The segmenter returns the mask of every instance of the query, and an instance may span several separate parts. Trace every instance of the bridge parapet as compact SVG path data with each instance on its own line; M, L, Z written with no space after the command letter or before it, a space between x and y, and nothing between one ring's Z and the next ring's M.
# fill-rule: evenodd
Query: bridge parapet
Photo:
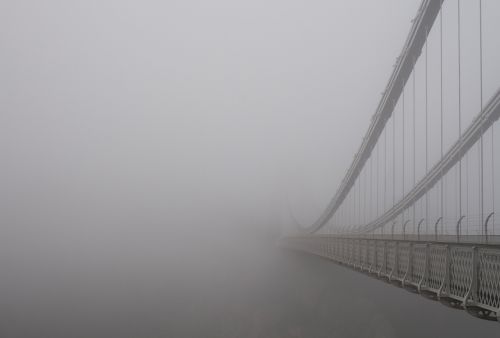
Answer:
M467 243L441 242L407 239L394 239L389 236L368 237L354 236L308 235L283 237L279 242L283 247L315 255L332 260L337 263L386 281L391 284L440 302L445 305L455 309L463 309L473 316L487 320L500 321L500 245Z

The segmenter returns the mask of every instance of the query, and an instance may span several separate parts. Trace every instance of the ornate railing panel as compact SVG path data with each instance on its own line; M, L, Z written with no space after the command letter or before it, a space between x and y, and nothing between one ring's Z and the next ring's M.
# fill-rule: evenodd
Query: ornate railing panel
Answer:
M500 308L500 250L484 249L480 249L479 254L478 273L479 271L477 297L476 302L481 305L487 306L488 309L495 310Z
M429 249L428 270L428 274L427 278L425 282L425 286L429 289L436 292L440 291L443 285L445 276L446 268L446 246L442 245L431 245Z
M473 248L469 247L461 247L457 246L450 248L450 256L451 260L450 265L450 277L448 289L449 294L460 299L464 299L470 288L472 280L472 270Z
M413 246L412 261L411 259L412 272L410 277L410 281L416 286L421 282L424 276L426 260L426 244L416 244Z
M375 242L376 252L376 271L379 272L383 272L384 266L384 259L385 253L384 242L382 241L373 241Z
M398 263L397 274L398 279L402 279L405 275L409 266L409 262L408 261L409 259L410 243L406 242L402 242L398 243L398 257L397 261Z

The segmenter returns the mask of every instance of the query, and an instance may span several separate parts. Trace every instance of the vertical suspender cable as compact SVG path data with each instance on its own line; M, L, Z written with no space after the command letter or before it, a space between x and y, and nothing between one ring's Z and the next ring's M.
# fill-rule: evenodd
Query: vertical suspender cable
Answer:
M495 127L494 123L491 127L491 161L492 183L492 204L493 220L492 224L493 224L492 232L494 235L495 217L495 211L496 207L495 200L495 167L494 146L495 142L494 141L494 133ZM480 1L480 46L481 60L480 64L481 68L481 102L483 102L483 54L482 19L482 4L481 0Z
M350 226L351 226L355 225L352 223L352 203L351 205L352 200L352 196L351 192L349 192L348 197L346 201L347 207L346 205L347 213L347 221Z
M413 186L411 187L415 187L416 183L416 68L415 70L416 62L414 58L413 60L413 122L412 120L413 126ZM413 203L413 222L412 220L413 228L413 233L415 233L415 206L416 203Z
M440 134L440 143L441 161L444 155L443 148L443 137L444 127L443 112L444 108L443 103L443 33L442 14L442 10L441 8L440 13L440 122L441 120L440 127L441 127ZM441 209L440 211L441 215L440 216L442 220L441 223L441 233L443 232L444 214L444 182L443 171L441 174L440 190L441 194L440 199L441 197L440 205Z
M364 192L362 195L361 191L363 191L363 176L364 168L362 168L360 173L359 176L359 183L358 190L359 188L359 193L358 197L360 202L359 215L359 226L365 225L364 224L364 216L365 210L364 199L361 197L364 196Z
M370 185L370 196L369 200L370 208L370 217L368 221L371 221L373 218L373 211L374 207L373 198L373 157L374 156L370 156L370 179L369 177ZM373 155L373 151L372 154Z
M354 223L356 226L359 225L359 212L360 208L359 197L359 175L355 182L355 186L352 188L356 191L354 197L355 195L355 208Z
M343 203L344 213L344 223L350 227L354 227L353 226L350 222L350 214L351 216L350 209L350 204L349 202L350 196L349 192Z
M343 204L340 208L340 214L339 221L341 225L341 226L346 227L346 223L344 221L344 206Z
M357 222L360 227L362 225L361 208L361 173L358 177L357 182L358 180L358 222Z
M396 160L396 152L395 147L396 141L395 143L396 127L396 104L393 100L393 113L394 111L392 118L393 118L392 122L393 136L392 148L393 152L393 163L392 161L393 170L392 174L393 178L393 185L392 187L393 193L392 204L394 208L395 202L395 195L396 189L395 191L396 183L396 164L395 166Z
M387 196L387 128L384 128L384 197L383 208L383 212L385 212L387 208L386 200Z
M351 223L354 227L355 223L356 205L356 202L355 189L352 189L350 193L351 195Z
M367 180L367 167L365 167L364 170L364 174L363 197L363 221L364 224L362 225L366 225L367 223L368 210L366 200L367 202L367 197L368 191L366 182Z
M348 223L348 218L347 201L346 199L345 204L342 205L342 223L345 225L351 226Z
M461 111L461 47L460 12L460 0L458 0L457 11L457 24L458 32L457 36L458 40L458 110L459 142L461 143L462 134L461 123L462 112ZM460 158L459 163L459 196L458 195L459 201L459 213L458 217L460 218L462 215L462 158Z
M378 217L379 215L379 201L380 197L379 192L379 172L380 152L380 145L381 144L377 143L377 151L376 158L377 156L376 165L377 168L376 173L376 213L375 217Z
M365 172L365 200L366 206L365 225L369 222L370 207L369 204L370 201L369 196L369 189L368 185L369 175L368 170L369 172L369 166L367 166L367 168Z
M353 224L356 225L357 225L357 217L359 205L358 204L358 198L356 192L356 185L353 190L354 198L354 219ZM357 185L357 180L356 183Z
M350 226L354 226L353 222L352 221L353 210L352 201L353 199L352 190L348 193L348 197L346 200L347 206L348 222Z
M395 167L396 169L395 163L396 163L395 159L396 155L395 146L395 138L396 132L395 134L396 126L396 121L395 116L396 118L395 111L396 106L393 102L393 111L394 111L392 123L393 131L393 142L392 140L393 159L392 163L393 169L392 173L393 179L393 187L392 185L393 191L392 205L394 208L395 202L395 197L396 177L396 172Z
M466 231L468 234L469 222L470 218L469 203L469 185L470 161L469 157L470 153L469 150L465 155L465 178L466 190L465 194L466 204ZM458 2L457 16L458 14L458 49L459 71L459 114L461 114L461 71L460 73L461 67L461 21L460 0ZM459 137L461 138L462 133L461 128L461 115L460 117L459 124L460 132ZM460 173L460 183L462 180L462 176ZM462 203L462 193L460 199L460 203ZM459 217L462 217L462 212L460 212ZM461 210L461 205L459 209Z
M351 221L352 225L356 225L356 203L358 199L356 197L356 191L355 187L352 187L351 191L351 195L352 203L351 201L352 206L352 210L351 215L352 215L352 219Z
M480 192L480 214L481 228L484 224L484 157L483 138L483 134L481 131L480 144ZM480 82L480 112L483 108L483 68L482 61L483 63L482 46L482 0L479 0L479 48L480 58L479 62L480 66ZM492 126L492 134L493 132L493 124ZM494 187L494 181L492 185ZM491 173L494 175L494 172ZM493 141L492 146L493 148Z
M405 193L405 88L403 88L402 95L402 197L404 197ZM402 214L403 222L404 222L405 209Z
M347 195L342 204L342 209L343 209L342 213L343 217L343 224L349 227L353 227L349 224L349 195Z
M353 185L351 189L349 194L350 194L351 199L350 223L353 226L355 226L356 205L356 194L355 185Z
M428 36L428 28L426 28L425 54L425 169L425 173L428 174L428 42L427 44ZM425 213L426 235L428 231L428 221L429 215L428 211L429 203L429 192L426 192L425 201Z
M338 212L335 214L337 214L337 218L336 223L337 221L337 227L340 227L345 228L341 223L341 207L339 207Z

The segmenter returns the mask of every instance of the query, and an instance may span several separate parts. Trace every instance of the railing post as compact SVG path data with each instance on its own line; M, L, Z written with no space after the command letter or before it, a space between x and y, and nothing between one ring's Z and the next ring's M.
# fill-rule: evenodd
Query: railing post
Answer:
M417 238L419 242L420 240L420 229L421 225L425 219L426 218L422 218L419 222L417 228Z
M424 269L421 280L419 282L418 287L418 291L421 292L422 286L423 284L426 280L428 276L429 264L429 253L430 249L429 247L429 243L426 243L425 250L425 254Z
M411 221L410 220L406 220L403 225L403 240L407 239L406 238L406 236L405 232L407 224Z
M383 254L383 270L387 276L387 241L384 241Z
M334 251L334 246L333 239L330 235L328 238L328 240L329 254L331 259L333 259L335 258Z
M439 240L438 239L438 233L437 228L440 221L442 221L442 217L439 217L436 222L434 228L435 226L435 241Z
M457 223L456 229L457 243L461 242L460 241L461 225L462 220L465 218L465 215L462 215L459 219Z
M391 239L394 239L394 229L396 222L397 221L393 221L391 228Z
M369 242L368 238L365 242L366 246L365 247L365 265L370 266L369 253L370 244L369 246ZM369 272L371 268L372 267L368 267Z
M351 239L349 238L345 238L345 242L346 260L346 264L349 265L351 261Z
M343 243L343 263L347 265L349 261L349 247L348 240L345 238L342 239Z
M394 262L393 268L391 274L391 279L394 274L394 272L396 273L396 277L400 277L398 276L399 264L399 252L398 247L399 249L399 242L396 241L395 243L394 252Z
M449 287L450 275L451 260L450 257L450 249L449 245L445 245L445 273L438 292L438 299L444 293L442 292L447 292Z
M338 238L337 240L338 244L338 261L341 263L343 263L343 240L342 238Z
M335 251L335 257L338 263L340 260L340 240L339 238L335 238L334 242L335 244L335 248L334 253Z
M346 254L347 249L346 240L345 238L341 238L342 246L342 263L344 263L345 264L347 260L347 252Z
M396 277L400 277L399 274L399 270L400 252L399 248L400 242L396 242L395 249L395 265Z
M335 238L334 241L334 255L337 262L339 262L340 261L339 256L340 258L340 240L339 238Z
M350 255L350 249L349 240L346 238L344 238L344 261L346 265L349 265Z
M485 221L484 227L485 239L486 243L488 243L488 224L490 219L494 214L494 212L491 212L487 217Z
M334 257L334 252L332 240L330 236L327 239L329 251L329 256L333 261Z
M354 265L354 248L355 250L354 244L354 240L351 238L349 238L349 265Z
M478 254L478 249L475 245L472 249L472 256L471 283L468 291L465 297L464 298L463 306L465 306L466 307L468 303L472 303L478 299L477 295L478 283L478 261L479 263Z
M359 248L360 266L360 270L363 270L363 268L365 264L366 254L365 254L363 254L363 250L365 250L365 253L366 253L365 242L365 241L360 239L359 242L360 248Z
M403 277L402 285L404 288L405 284L405 283L409 276L410 280L411 279L413 272L413 263L412 265L413 258L412 260L413 254L413 244L411 241L409 244L408 261L408 263L404 278Z

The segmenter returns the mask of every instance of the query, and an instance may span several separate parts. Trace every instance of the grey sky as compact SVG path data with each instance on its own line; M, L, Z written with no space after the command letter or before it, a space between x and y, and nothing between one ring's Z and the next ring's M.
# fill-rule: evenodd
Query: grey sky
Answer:
M263 209L270 203L280 204L284 194L289 195L291 205L301 222L308 223L318 215L332 196L365 132L407 33L419 1L350 2L330 1L307 2L303 1L219 1L84 1L7 1L2 4L0 37L3 48L1 95L2 149L5 165L2 171L7 188L3 189L5 222L12 223L16 207L24 210L21 219L63 217L59 203L91 218L90 222L102 221L99 212L116 218L114 208L122 207L131 213L128 203L158 212L165 221L184 219L193 227L199 226L199 212L223 212L230 203L264 204L254 208ZM193 207L199 210L196 218L189 222ZM36 214L38 205L44 205L45 215Z

